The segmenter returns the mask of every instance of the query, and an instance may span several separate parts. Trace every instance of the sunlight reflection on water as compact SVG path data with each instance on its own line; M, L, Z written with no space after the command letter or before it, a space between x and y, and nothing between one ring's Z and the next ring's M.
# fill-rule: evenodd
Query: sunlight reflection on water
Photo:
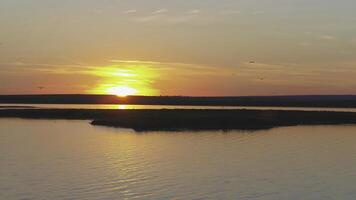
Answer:
M356 199L355 185L356 144L356 126L304 126L273 129L268 131L248 132L235 131L227 132L190 132L176 133L154 132L139 134L127 129L116 129L90 126L87 121L61 121L0 119L0 154L1 166L0 199L174 199L311 199Z

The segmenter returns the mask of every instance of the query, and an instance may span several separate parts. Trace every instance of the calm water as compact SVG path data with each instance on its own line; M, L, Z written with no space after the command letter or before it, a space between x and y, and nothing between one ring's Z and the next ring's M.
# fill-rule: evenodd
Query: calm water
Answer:
M8 200L29 199L182 199L259 199L267 200L286 199L298 200L356 199L356 126L320 126L280 128L266 131L250 132L218 132L152 133L138 134L130 130L93 127L85 121L37 121L9 119L0 119L0 199Z
M44 109L48 108L65 109L130 109L188 109L241 109L264 110L290 110L311 111L326 111L349 112L356 112L356 108L331 108L309 107L265 107L243 106L195 106L163 105L126 105L104 104L0 104L0 109L6 109L10 107L23 109L24 108L33 108Z

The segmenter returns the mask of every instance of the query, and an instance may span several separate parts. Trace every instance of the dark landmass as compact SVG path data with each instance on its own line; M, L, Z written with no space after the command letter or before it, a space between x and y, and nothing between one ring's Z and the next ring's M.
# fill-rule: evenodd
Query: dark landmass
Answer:
M303 111L283 111L261 110L100 110L78 109L4 109L0 111L0 117L5 118L10 118L49 119L65 119L94 120L90 123L97 125L114 127L131 128L137 131L169 131L192 130L255 130L268 129L276 127L303 125L327 125L350 124L356 124L356 113L340 112L325 112Z
M123 98L112 95L0 95L0 103L43 104L120 104L143 105L192 105L215 106L269 106L302 107L322 107L345 108L356 108L356 95L329 95L307 96L261 96L239 97L196 97L174 96L131 96Z
M33 106L0 106L0 109L10 109L15 108L19 109L28 108L37 108Z

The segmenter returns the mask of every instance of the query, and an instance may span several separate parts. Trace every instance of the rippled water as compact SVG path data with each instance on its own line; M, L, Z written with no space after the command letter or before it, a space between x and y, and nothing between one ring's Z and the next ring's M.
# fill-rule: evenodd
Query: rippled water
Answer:
M114 129L90 126L87 121L64 121L0 119L0 199L12 200L16 199L261 199L265 200L286 199L304 200L333 199L356 199L356 126L319 126L278 128L266 131L250 132L195 132L173 133L155 132L139 134L127 129Z

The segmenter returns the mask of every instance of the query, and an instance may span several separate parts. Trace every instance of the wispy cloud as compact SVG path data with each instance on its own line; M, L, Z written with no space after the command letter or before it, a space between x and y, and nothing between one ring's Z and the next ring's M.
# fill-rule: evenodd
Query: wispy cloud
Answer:
M163 15L163 13L161 14L154 14L142 17L138 17L133 19L134 21L142 23L154 22L156 23L171 24L184 23L192 21L197 19L195 15L185 15L171 16Z
M137 12L137 10L135 9L129 9L131 10L127 10L122 13L124 14L132 14Z
M191 9L193 10L189 10L188 9L187 14L198 14L202 12L200 9Z
M167 13L168 11L168 10L164 8L162 9L157 10L153 12L151 13L153 14L158 14Z
M184 94L185 90L200 92L210 87L211 94L217 94L221 87L231 88L224 91L232 94L237 89L246 92L243 94L265 94L262 92L281 94L284 92L290 94L294 92L308 92L310 88L309 86L313 84L313 91L322 91L323 88L346 91L346 89L356 85L355 77L356 75L356 61L352 62L336 63L329 66L318 67L303 65L265 63L256 61L254 62L237 62L234 67L213 66L201 64L178 62L168 62L137 60L109 60L105 65L52 64L42 63L27 63L23 62L5 63L0 63L1 74L0 79L8 77L24 77L36 75L36 77L51 77L51 80L44 78L40 82L36 83L46 87L50 84L58 86L58 80L64 80L68 81L73 80L78 86L76 91L85 91L104 81L108 81L108 84L117 84L112 80L130 82L133 77L130 73L132 71L141 72L148 72L154 76L146 80L145 84L155 84L153 88L166 91L174 91L170 94L177 94L171 86L175 86L179 83L182 87L178 92ZM269 88L266 91L260 88ZM75 77L80 77L77 82ZM341 76L344 81L339 81ZM84 80L84 83L79 81L79 79ZM28 79L24 82L30 83ZM33 85L32 88L39 85Z
M196 64L183 63L175 62L167 62L151 61L129 60L110 60L106 65L102 65L98 66L94 65L88 65L66 64L61 64L39 63L30 63L20 62L4 63L0 63L0 68L4 73L4 71L18 73L19 70L25 73L32 72L36 72L58 74L70 74L74 73L81 74L92 74L92 72L102 68L109 67L115 67L119 68L132 67L142 66L153 69L158 70L176 70L195 71L198 73L208 73L212 71L217 72L222 70L220 69L209 66L207 66Z
M222 70L222 69L211 66L196 64L177 62L170 62L150 61L130 60L112 60L110 61L113 65L125 67L126 66L143 66L162 71L170 71L174 70L179 71L189 71L190 73L194 72L195 73L203 74L210 73L215 74L218 72L223 73L226 69Z
M334 36L330 35L321 35L319 38L319 39L328 41L332 41L338 39Z
M166 9L159 9L145 16L143 16L132 18L132 20L137 22L144 23L152 22L156 23L167 24L176 24L192 22L197 23L208 23L214 20L215 20L215 16L211 15L200 15L203 11L199 9L195 9L189 10L184 13L172 14L173 13L168 14L168 10Z
M154 14L155 15L151 15L140 17L134 18L134 22L135 21L143 23L155 21L159 21L157 20L161 19L162 15L158 15Z

